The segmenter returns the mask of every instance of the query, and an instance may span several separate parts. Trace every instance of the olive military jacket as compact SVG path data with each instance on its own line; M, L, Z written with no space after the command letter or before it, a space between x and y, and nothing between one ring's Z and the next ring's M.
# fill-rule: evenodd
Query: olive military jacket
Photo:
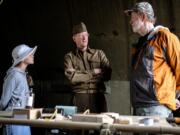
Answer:
M92 49L88 48L86 52L81 52L81 51L77 49L73 51L72 51L65 55L64 62L65 75L69 81L74 92L78 93L85 92L89 90L96 92L101 92L105 91L105 88L104 81L106 81L110 80L111 76L111 69L109 61L102 50ZM96 68L100 68L102 71L102 73L98 75L94 73L94 69Z

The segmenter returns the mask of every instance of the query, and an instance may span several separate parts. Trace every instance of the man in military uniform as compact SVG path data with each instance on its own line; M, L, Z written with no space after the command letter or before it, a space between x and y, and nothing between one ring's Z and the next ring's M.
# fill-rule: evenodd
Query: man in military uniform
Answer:
M106 81L110 80L111 74L111 68L109 62L109 61L106 57L106 56L102 50L94 49L89 48L88 43L89 34L85 25L82 21L81 23L74 26L73 29L73 41L75 42L76 48L76 49L66 54L65 57L64 61L65 75L69 81L74 93L74 97L73 101L74 105L78 107L78 112L83 112L87 109L88 109L93 113L98 113L105 112L107 111L107 107L106 100L104 95L105 89L104 81Z

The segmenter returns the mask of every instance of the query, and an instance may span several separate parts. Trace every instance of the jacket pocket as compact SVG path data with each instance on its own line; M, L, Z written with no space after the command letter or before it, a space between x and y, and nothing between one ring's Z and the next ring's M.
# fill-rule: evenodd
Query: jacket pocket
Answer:
M96 68L100 68L100 61L96 60L89 60L89 61L91 68L92 69Z

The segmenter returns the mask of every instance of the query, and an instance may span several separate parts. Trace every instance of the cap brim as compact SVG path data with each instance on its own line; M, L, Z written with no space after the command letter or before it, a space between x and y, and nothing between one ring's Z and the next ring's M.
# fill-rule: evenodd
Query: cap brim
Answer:
M18 60L14 61L12 67L16 66L16 65L25 59L30 55L33 54L34 55L37 49L37 46L35 46L25 57L17 59Z
M133 11L134 13L134 10L125 10L124 13L128 16L130 16Z
M33 54L34 55L37 49L37 47L36 45L30 53L31 54Z

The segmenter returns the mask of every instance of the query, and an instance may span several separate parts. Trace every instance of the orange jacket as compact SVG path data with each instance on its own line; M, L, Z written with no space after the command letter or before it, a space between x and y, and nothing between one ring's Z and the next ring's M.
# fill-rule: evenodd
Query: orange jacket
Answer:
M134 63L131 83L132 87L133 95L133 105L136 107L154 105L162 104L168 106L170 109L175 110L176 106L175 102L176 90L180 90L180 43L178 38L166 28L161 26L157 26L148 36L147 34L146 40L139 42L140 46L136 51L136 56Z

